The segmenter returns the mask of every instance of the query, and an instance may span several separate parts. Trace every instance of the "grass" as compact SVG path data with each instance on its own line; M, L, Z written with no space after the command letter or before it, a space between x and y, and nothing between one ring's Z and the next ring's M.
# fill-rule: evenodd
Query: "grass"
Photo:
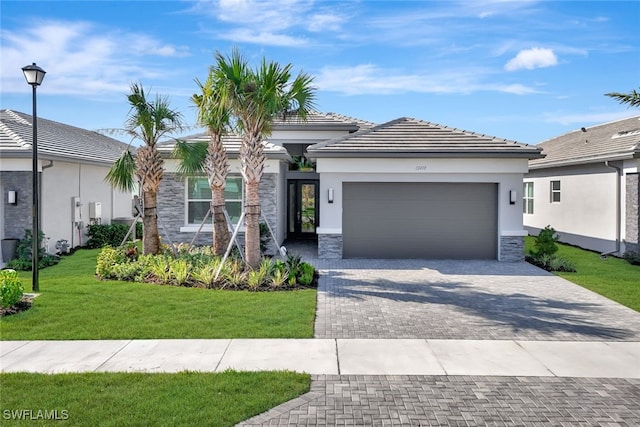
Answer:
M558 244L559 249L557 255L565 258L573 262L577 271L576 273L556 272L557 275L635 310L640 312L640 266L634 266L623 260L612 256L602 259L598 253L563 244ZM533 248L535 238L527 237L525 243L527 252Z
M112 281L100 281L94 277L98 250L79 250L71 256L64 257L58 265L40 271L40 295L34 301L34 306L27 311L0 319L0 340L43 340L197 338L312 338L317 292L313 289L275 292L256 292L213 290ZM21 272L20 276L26 291L31 290L31 272Z
M37 425L104 426L230 426L307 392L310 386L310 375L287 372L238 372L228 371L219 374L186 372L174 374L115 373L67 374L52 375L20 373L0 374L2 385L2 402L0 406L0 416L4 422L8 422L16 411L28 417L38 417L38 411L54 414L67 421L38 421ZM34 425L31 419L16 421L17 413L10 425Z

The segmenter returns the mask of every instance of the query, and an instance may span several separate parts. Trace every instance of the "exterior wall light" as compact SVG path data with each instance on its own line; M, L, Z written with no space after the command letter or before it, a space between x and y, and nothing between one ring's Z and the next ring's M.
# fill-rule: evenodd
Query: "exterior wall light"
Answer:
M328 203L333 203L334 201L334 190L333 188L329 188L328 191Z
M516 204L517 200L517 194L516 190L510 190L509 195L509 200L511 205L512 205Z
M11 190L7 192L7 203L12 205L16 205L17 203L17 193L18 192Z

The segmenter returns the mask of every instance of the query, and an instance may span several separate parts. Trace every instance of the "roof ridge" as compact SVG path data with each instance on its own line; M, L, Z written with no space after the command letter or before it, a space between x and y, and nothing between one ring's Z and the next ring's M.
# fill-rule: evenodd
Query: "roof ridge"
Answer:
M19 146L24 147L31 146L32 144L33 143L25 140L19 135L11 129L3 122L0 121L0 129L16 141L17 141Z
M27 125L32 126L32 122L31 122L27 120L16 112L10 109L5 109L4 111L10 116L20 123Z

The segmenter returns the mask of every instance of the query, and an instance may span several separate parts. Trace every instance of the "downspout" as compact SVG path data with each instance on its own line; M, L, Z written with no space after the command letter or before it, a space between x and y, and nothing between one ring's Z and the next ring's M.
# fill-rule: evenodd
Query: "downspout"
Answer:
M41 218L40 227L41 231L42 229L42 206L43 208L42 197L44 192L42 191L44 178L44 171L47 169L51 168L55 165L54 164L53 160L49 160L49 164L41 166L41 171L39 176L40 178L39 186L40 190L39 195L40 200L39 201L39 209L40 207L39 217ZM47 249L48 247L48 242L46 245Z
M622 175L622 168L619 167L612 164L611 165L609 161L605 161L604 164L607 167L616 170L616 249L612 251L601 253L601 257L605 257L614 253L620 254L621 238L620 233L621 235L621 185L620 183Z

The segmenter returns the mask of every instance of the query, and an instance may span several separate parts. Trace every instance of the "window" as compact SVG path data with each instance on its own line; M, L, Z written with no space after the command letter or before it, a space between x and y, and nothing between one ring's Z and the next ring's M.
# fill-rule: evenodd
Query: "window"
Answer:
M198 225L202 222L209 209L211 201L211 188L210 190L208 179L204 177L191 177L187 179L187 223L191 225L197 224ZM236 224L240 217L242 208L243 193L242 178L238 176L228 176L225 189L225 206L232 222Z
M534 182L525 182L523 190L523 214L532 214L534 213L533 209L534 205Z
M561 199L560 188L561 190L560 181L551 181L551 202L554 203L559 203Z

